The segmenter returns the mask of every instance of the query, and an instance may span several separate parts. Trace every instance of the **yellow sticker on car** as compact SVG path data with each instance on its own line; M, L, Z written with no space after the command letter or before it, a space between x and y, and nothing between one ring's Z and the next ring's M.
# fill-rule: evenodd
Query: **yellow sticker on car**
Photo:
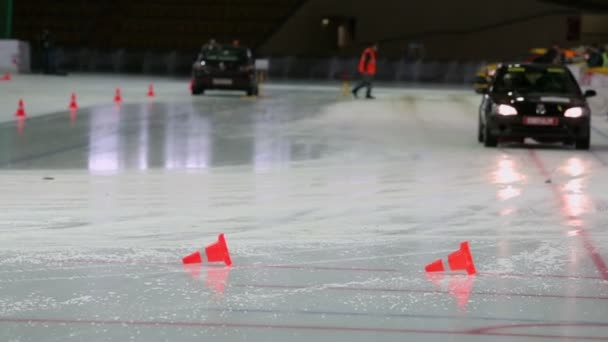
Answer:
M525 72L526 70L525 68L521 67L510 67L508 70L508 72Z

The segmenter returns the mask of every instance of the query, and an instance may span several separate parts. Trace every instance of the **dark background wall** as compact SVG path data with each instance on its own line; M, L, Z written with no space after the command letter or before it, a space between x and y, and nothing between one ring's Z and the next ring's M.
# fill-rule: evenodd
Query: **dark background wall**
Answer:
M356 19L355 43L377 40L383 41L383 53L394 56L401 54L410 42L422 42L429 56L441 59L473 59L496 58L524 53L532 47L543 47L556 40L563 44L579 42L567 40L568 18L579 16L579 11L561 6L533 0L465 0L455 1L433 0L418 1L364 0L310 0L285 25L282 29L261 47L260 51L267 54L308 55L321 55L329 52L349 54L361 47L356 45L346 49L337 49L335 34L321 25L322 18L338 14Z
M35 52L38 38L44 28L49 28L55 35L58 46L78 53L72 53L74 63L82 64L91 59L110 60L105 55L121 58L117 51L126 51L125 63L139 70L144 54L168 54L176 51L188 62L204 42L211 38L230 43L237 38L244 45L257 48L258 56L337 57L357 57L366 41L381 41L381 56L399 60L412 47L420 47L418 52L428 60L462 61L503 60L525 55L531 48L545 47L555 41L567 46L595 42L608 43L608 17L599 6L592 11L571 5L581 1L557 0L426 0L422 1L404 0L103 0L20 0L14 2L14 38L29 41ZM337 45L339 24L349 30L343 48ZM605 3L608 11L608 0L583 0ZM326 26L321 24L324 18L330 19ZM186 62L180 61L176 64L187 66ZM0 0L1 5L10 0Z

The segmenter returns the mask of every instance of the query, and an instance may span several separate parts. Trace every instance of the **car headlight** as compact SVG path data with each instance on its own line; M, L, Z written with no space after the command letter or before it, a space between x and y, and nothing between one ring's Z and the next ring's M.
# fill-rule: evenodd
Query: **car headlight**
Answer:
M518 114L517 109L514 107L509 105L501 104L497 105L495 110L497 115L508 116L513 116Z
M564 112L564 116L570 118L578 118L584 115L585 110L581 107L573 107L568 109Z
M202 66L205 66L206 64L206 60L205 62L204 60L200 62L201 67Z

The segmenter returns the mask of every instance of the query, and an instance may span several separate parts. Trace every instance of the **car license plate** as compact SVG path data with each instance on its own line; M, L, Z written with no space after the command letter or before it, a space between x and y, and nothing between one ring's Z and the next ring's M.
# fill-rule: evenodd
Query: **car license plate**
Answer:
M524 125L546 126L557 126L559 122L558 118L552 117L524 117L523 120Z
M215 78L213 80L213 84L216 85L232 85L233 81L231 79Z

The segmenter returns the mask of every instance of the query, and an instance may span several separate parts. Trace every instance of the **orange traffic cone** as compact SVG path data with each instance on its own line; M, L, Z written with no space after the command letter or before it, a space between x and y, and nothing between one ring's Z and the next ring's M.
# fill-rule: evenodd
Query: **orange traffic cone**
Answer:
M150 84L148 88L148 91L147 96L151 98L155 97L155 93L154 88L152 84Z
M76 94L72 92L69 107L70 110L74 110L78 109L77 99L76 98Z
M224 262L227 266L231 266L232 264L231 258L229 252L225 239L224 234L220 234L218 237L218 241L206 247L205 250L208 262Z
M118 104L122 103L122 97L120 88L116 88L114 100L114 102Z
M229 252L225 239L224 234L219 234L218 241L210 245L205 248L205 253L207 258L207 262L211 263L214 262L224 262L226 266L231 266L232 264L231 258ZM186 256L182 259L183 264L198 264L202 263L202 256L200 251L196 251Z
M11 74L7 72L7 74L6 72L2 78L0 78L0 80L5 81L10 81L11 79Z
M24 103L22 99L20 99L18 104L18 108L15 114L15 116L19 117L23 117L27 116L26 111L25 113Z
M465 270L470 275L476 275L476 270L468 242L461 242L460 249L448 255L448 261L451 271L458 271Z
M425 271L428 272L442 272L445 270L442 259L438 259L425 267Z
M197 251L181 259L184 265L198 264L202 263L202 259L200 251Z

